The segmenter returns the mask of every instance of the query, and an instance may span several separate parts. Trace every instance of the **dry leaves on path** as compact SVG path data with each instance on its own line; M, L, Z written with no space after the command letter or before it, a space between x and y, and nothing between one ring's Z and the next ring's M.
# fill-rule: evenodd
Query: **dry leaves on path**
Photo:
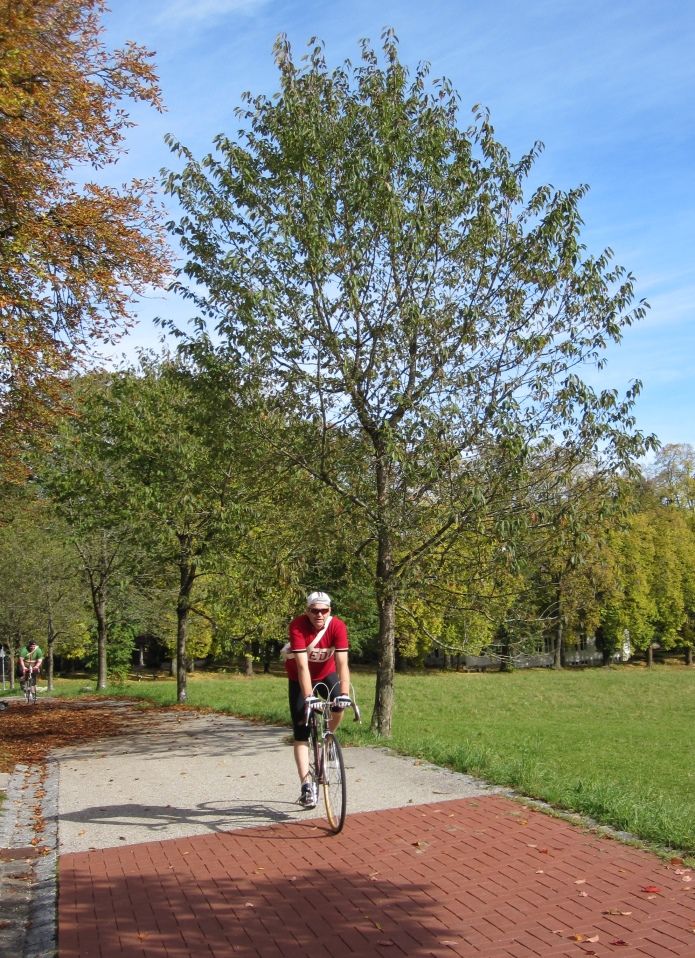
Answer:
M115 707L102 699L95 697L76 700L44 700L32 707L19 702L14 703L0 714L0 772L11 772L17 763L42 761L51 750L96 739L114 737L146 718L146 713L161 711L153 707L144 706L140 703L120 703Z

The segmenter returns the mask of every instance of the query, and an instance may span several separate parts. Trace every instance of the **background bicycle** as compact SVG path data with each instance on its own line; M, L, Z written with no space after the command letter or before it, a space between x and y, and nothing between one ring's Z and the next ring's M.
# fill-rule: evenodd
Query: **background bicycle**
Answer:
M29 668L24 680L24 691L25 699L27 704L35 704L37 697L37 691L36 687L38 671L34 668Z
M309 730L309 771L312 786L317 796L319 787L322 791L329 825L334 833L339 833L344 826L347 808L347 786L344 761L340 744L335 733L330 730L329 725L333 707L328 698L328 688L322 683L318 683L312 694L322 700L307 709L306 720ZM351 695L348 707L353 711L354 721L360 722L360 712L354 697L354 689L351 689Z

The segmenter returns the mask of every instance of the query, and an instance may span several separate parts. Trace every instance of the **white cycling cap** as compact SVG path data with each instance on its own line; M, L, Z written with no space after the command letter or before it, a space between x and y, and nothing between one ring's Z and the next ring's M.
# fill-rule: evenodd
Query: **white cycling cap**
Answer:
M307 609L317 604L322 604L331 607L331 601L330 597L327 593L320 591L314 591L309 594L306 601Z

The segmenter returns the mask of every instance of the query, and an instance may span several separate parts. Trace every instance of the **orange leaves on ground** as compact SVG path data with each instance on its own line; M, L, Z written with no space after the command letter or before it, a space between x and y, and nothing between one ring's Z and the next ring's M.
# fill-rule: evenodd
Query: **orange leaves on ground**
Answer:
M43 760L50 750L100 738L115 737L127 726L143 716L141 709L136 712L123 709L105 709L100 699L86 701L82 699L78 702L43 701L35 706L28 706L18 701L13 703L0 716L0 771L10 772L17 763L29 763Z

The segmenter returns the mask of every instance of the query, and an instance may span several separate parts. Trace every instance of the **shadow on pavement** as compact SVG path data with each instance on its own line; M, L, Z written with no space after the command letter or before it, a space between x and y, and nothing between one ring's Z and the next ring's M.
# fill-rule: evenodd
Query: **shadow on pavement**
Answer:
M211 831L227 831L231 828L245 827L249 824L260 824L289 821L293 818L289 811L297 812L297 802L274 802L275 807L264 803L249 803L229 804L234 801L229 799L225 802L206 802L193 807L145 805L137 803L87 807L78 811L65 813L60 816L62 822L69 821L87 826L98 823L131 827L135 822L140 827L155 832L168 830L171 825L203 824Z
M315 953L331 954L332 958L357 955L430 954L445 950L456 932L435 919L434 903L424 884L389 882L385 888L336 861L318 860L313 871L294 869L288 861L286 876L263 877L263 866L256 868L251 878L241 877L211 854L202 859L189 849L184 875L172 863L169 873L98 876L64 862L61 869L61 892L86 905L72 911L70 920L60 921L60 958L76 958L95 953L104 958L132 958L143 953L156 954L278 956L302 958ZM100 920L93 921L94 905Z

